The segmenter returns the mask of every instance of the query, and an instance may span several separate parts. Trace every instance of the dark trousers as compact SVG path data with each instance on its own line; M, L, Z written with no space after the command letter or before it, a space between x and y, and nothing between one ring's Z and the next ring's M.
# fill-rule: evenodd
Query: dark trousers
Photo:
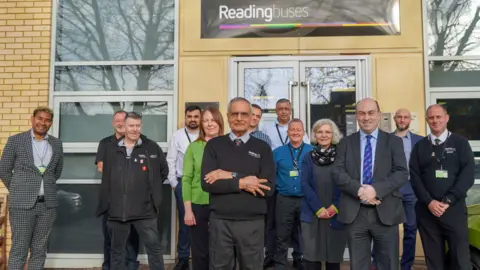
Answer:
M403 253L401 259L400 265L402 270L411 270L413 266L415 259L416 244L417 232L417 224L415 210L415 205L417 200L414 194L404 194L403 199L403 204L405 211L406 217L406 221L403 225L403 233L404 231L403 240ZM376 265L376 262L374 256L374 251L372 251L373 264Z
M192 268L195 270L209 270L209 215L210 211L208 205L202 205L192 204L192 208L195 218L196 224L190 228L191 239L192 255Z
M399 270L399 246L398 225L388 226L382 224L379 218L375 207L361 206L358 214L355 220L347 226L347 237L350 259L350 270L369 270L371 266L371 243L374 242L374 249L377 267L378 270Z
M182 197L182 184L181 179L178 179L178 183L174 191L175 198L177 207L177 211L178 223L179 224L177 250L179 259L189 259L190 255L190 231L189 233L190 228L184 223L185 211L184 205Z
M277 197L275 214L276 242L275 269L280 270L287 269L288 254L288 250L292 236L292 234L296 233L294 229L300 226L300 217L302 197L296 197L284 196L278 193Z
M129 270L137 270L141 264L137 261L137 257L139 252L139 239L137 231L132 227L129 235L126 247L126 255L125 259L127 268ZM102 270L111 270L110 264L111 248L111 233L108 228L107 221L109 216L108 212L103 215L102 220L102 229L104 237L104 261L102 265Z
M125 269L125 252L126 246L132 225L136 229L145 247L148 258L149 270L164 270L164 264L163 257L157 225L157 218L152 218L150 219L145 219L129 221L125 222L110 220L107 221L107 225L111 232L112 241L111 250L111 268L117 270Z
M267 206L266 225L265 254L267 258L272 259L274 258L276 251L276 217L275 219L276 204L278 192L274 192L276 193L272 196L267 198ZM293 232L291 238L291 245L293 248L292 257L295 259L300 259L302 255L301 246L301 224L293 228Z
M425 204L418 202L416 208L418 227L422 241L426 262L428 269L443 270L464 270L471 269L469 244L468 235L467 210L464 201L458 201L455 205L450 207L440 218L435 217L429 210ZM445 242L447 243L450 256L447 261Z
M317 262L305 261L304 260L305 270L323 270L321 269L330 270L340 270L340 263L325 263L325 267L323 267L321 262Z
M210 215L210 249L210 270L232 270L236 258L239 264L240 269L245 270L256 270L263 269L264 228L264 219L252 220L227 220L215 218Z

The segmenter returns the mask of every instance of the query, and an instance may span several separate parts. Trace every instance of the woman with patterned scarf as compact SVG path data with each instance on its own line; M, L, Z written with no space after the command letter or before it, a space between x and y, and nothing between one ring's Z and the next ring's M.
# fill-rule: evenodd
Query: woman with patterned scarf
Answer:
M340 191L334 185L331 173L336 154L336 144L338 144L342 136L338 128L333 121L326 119L320 119L313 126L311 134L311 139L312 145L316 146L310 153L305 155L303 159L302 170L300 177L304 196L302 202L301 213L303 245L303 251L306 270L339 270L343 257L346 245L346 235L342 225L337 222L336 216L339 210L337 205L340 195ZM322 268L322 262L326 263Z

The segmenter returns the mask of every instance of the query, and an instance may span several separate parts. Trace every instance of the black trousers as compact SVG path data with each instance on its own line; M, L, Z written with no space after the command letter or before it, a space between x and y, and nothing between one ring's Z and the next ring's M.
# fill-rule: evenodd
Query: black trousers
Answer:
M256 270L263 269L264 229L264 218L253 220L227 220L210 217L210 270L232 270L235 259L237 259L241 270Z
M161 247L157 225L157 218L153 218L151 219L143 219L124 222L112 220L107 220L107 225L111 232L112 243L111 246L111 269L120 270L125 269L125 251L128 238L130 234L130 227L133 225L138 233L141 241L144 243L148 258L149 269L154 270L164 270L164 266L163 255Z
M287 269L288 254L288 250L292 236L295 231L294 228L301 227L300 217L302 197L291 197L278 194L277 196L275 216L276 244L275 267L276 270L282 270Z
M137 270L141 264L137 261L137 257L139 252L139 238L138 234L132 226L127 243L126 252L126 264L128 270ZM111 233L107 227L107 223L109 216L107 211L102 218L102 229L104 237L104 261L102 265L102 270L111 270L110 264L111 250Z
M373 240L374 245L374 249L377 267L378 270L399 270L399 230L398 225L388 226L381 223L376 208L368 206L361 206L355 220L347 226L347 237L350 259L350 270L370 270L371 264L371 245Z
M321 269L330 270L340 270L340 263L325 263L325 267L323 268L321 267L323 267L321 262L317 262L305 261L304 260L305 270L323 270Z
M210 210L208 205L204 205L192 204L192 209L195 217L196 225L190 227L191 242L192 260L192 268L195 270L209 270L209 214Z
M446 210L443 216L438 218L433 215L425 204L417 202L416 207L417 220L419 232L422 240L422 244L428 269L443 270L464 270L471 269L470 258L470 253L468 235L468 227L467 210L464 202L460 201ZM448 243L448 247L450 258L446 258L446 247L445 243Z

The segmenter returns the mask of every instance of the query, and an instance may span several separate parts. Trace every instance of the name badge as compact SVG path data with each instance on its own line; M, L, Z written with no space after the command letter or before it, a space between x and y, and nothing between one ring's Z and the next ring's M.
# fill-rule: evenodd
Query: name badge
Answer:
M448 178L448 171L444 170L436 170L435 173L436 178Z
M46 172L46 167L45 166L42 166L38 167L38 168L41 174L44 174L45 170Z
M299 175L298 170L294 170L290 171L290 177L297 177Z

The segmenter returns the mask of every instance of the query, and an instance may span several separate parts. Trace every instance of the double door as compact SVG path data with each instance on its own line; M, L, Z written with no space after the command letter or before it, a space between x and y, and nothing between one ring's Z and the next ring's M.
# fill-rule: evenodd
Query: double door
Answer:
M302 119L309 135L312 125L319 119L328 118L334 121L345 136L357 131L357 125L355 119L355 105L357 101L370 95L370 74L368 57L333 56L331 57L274 57L252 58L238 58L233 61L237 80L233 83L231 94L235 96L243 96L253 103L257 104L263 108L263 118L260 126L276 120L275 105L280 98L288 98L292 104L292 117Z

